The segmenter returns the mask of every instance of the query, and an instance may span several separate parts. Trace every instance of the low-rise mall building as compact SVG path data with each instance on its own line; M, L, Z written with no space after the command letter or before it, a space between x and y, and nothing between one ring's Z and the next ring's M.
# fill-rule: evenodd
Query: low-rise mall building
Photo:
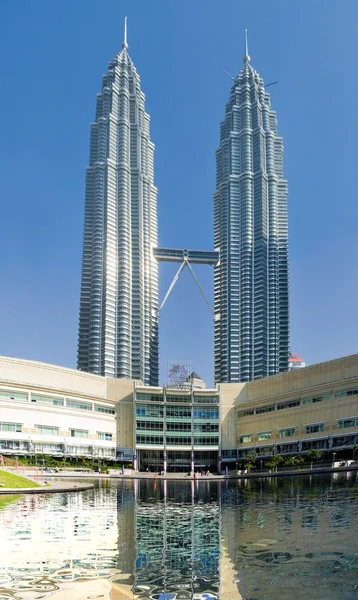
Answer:
M79 371L31 361L1 357L0 362L0 453L5 456L49 455L68 459L85 458L121 464L130 462L136 470L187 471L198 469L215 470L224 463L234 468L250 454L263 460L276 454L287 456L306 453L311 449L336 452L354 448L358 443L358 354L245 383L224 383L213 389L190 386L179 389L145 386L135 380L107 378Z

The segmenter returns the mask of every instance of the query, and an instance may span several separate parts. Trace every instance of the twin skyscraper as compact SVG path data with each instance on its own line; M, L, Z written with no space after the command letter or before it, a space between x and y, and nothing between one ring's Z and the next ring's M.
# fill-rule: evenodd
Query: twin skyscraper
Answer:
M121 51L112 61L102 82L102 92L97 95L96 120L91 124L89 165L86 172L85 214L78 348L78 369L109 377L124 377L142 380L145 385L158 385L159 370L158 365L158 265L154 250L158 245L157 190L154 184L154 146L150 139L150 119L145 110L145 99L135 67L129 56L125 23L125 33ZM289 350L288 237L288 187L283 172L283 142L277 133L277 120L262 78L251 66L246 42L243 68L234 80L220 131L220 145L216 154L216 191L214 195L214 246L219 255L214 268L214 318L215 382L245 382L287 370Z

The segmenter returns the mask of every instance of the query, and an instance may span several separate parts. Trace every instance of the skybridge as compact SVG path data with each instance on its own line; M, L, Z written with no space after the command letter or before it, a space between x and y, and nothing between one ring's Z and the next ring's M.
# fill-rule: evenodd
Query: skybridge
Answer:
M219 261L219 252L213 251L207 251L182 249L164 248L154 248L153 251L154 256L158 261L167 262L181 262L187 261L193 264L201 264L216 265Z
M219 252L215 251L209 251L182 249L164 248L153 248L153 254L158 262L172 262L181 263L180 266L171 283L158 310L158 318L162 309L175 285L184 269L187 267L202 295L213 317L214 317L214 311L207 299L204 291L190 264L218 265L220 258Z

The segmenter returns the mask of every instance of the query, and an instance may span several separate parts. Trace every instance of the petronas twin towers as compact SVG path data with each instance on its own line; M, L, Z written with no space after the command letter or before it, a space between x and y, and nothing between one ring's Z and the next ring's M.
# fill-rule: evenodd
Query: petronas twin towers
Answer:
M216 267L214 276L215 306L215 381L220 382L245 382L287 370L289 350L288 245L288 187L283 175L283 140L278 136L276 114L271 108L270 97L259 74L252 68L246 42L243 67L233 84L220 131L220 146L216 153L217 167L217 189L214 195L214 245L220 252L220 264Z
M125 34L121 52L111 62L102 83L102 92L97 96L96 121L91 125L89 166L86 173L85 214L78 350L78 369L109 377L137 378L147 385L158 385L158 265L152 249L157 248L157 190L154 184L154 146L150 139L150 119L145 110L145 97L140 87L140 79L129 56L125 23ZM221 129L220 146L217 152L217 187L214 197L214 245L221 255L214 274L215 330L215 383L246 381L287 370L289 348L287 187L283 174L283 141L277 134L277 121L262 79L251 66L246 44L244 66L234 81Z
M90 145L90 163L86 173L85 215L78 348L78 369L110 377L124 377L138 379L147 384L156 384L158 380L158 267L152 251L157 245L157 190L154 185L154 146L150 139L150 117L145 111L145 98L140 86L140 79L128 54L126 32L122 49L109 65L108 72L103 78L101 93L97 95L96 120L91 126Z

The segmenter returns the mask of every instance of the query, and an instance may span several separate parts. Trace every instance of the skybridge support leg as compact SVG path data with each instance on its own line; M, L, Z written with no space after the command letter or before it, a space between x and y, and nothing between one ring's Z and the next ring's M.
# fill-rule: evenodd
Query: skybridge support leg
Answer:
M171 283L158 311L158 315L159 317L161 311L169 296L180 276L182 272L186 265L186 261L183 261L173 279Z
M187 260L184 260L182 264L181 264L170 285L160 306L158 310L158 319L161 311L180 276L185 267L188 267L189 271L191 274L203 297L205 302L207 305L213 317L214 316L214 312L207 299L203 289L192 268L190 264Z
M187 260L186 262L187 266L203 297L205 302L207 305L212 315L213 316L214 316L214 312L207 299L202 287L193 270L189 262Z

